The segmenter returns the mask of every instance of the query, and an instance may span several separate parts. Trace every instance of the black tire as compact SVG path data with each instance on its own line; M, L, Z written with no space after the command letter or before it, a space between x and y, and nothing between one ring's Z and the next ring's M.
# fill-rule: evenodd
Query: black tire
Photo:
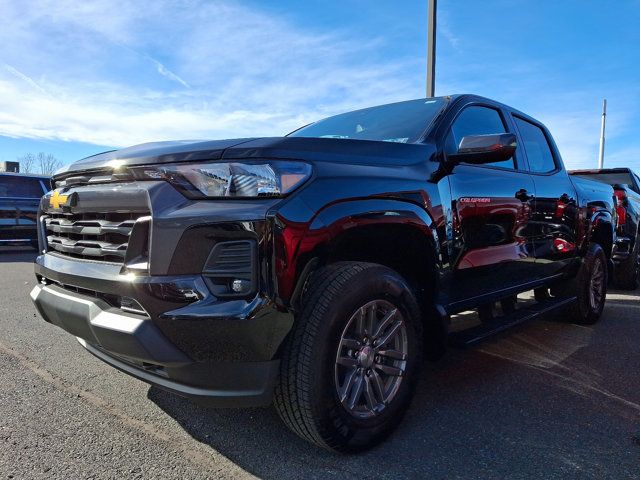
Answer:
M550 299L549 288L547 287L541 287L534 289L534 297L536 301L541 302Z
M640 239L639 235L634 242L634 246L628 258L623 262L617 265L614 271L614 285L619 288L627 290L634 290L638 287L639 273L639 263L638 265L640 249L639 245Z
M593 325L600 319L605 304L607 288L607 259L602 248L597 244L591 244L584 258L576 276L563 286L565 288L558 288L559 293L576 296L578 300L567 308L565 319L573 323L584 325Z
M515 312L517 308L517 295L513 295L502 299L500 301L501 308L503 315L507 315L511 314Z
M494 319L494 308L495 302L488 303L482 304L477 307L477 312L479 320L483 323L490 322Z
M386 438L400 422L412 399L422 360L422 326L419 306L409 286L401 276L389 268L375 264L355 262L340 262L320 269L311 279L302 302L302 309L282 354L280 375L275 391L274 403L280 416L288 427L305 440L327 449L342 452L358 452L374 446ZM345 347L342 342L349 326L362 307L378 301L392 306L401 320L406 355L403 360L382 359L404 368L403 374L386 380L401 379L388 405L379 404L380 412L369 418L359 418L341 402L338 393L339 356ZM360 392L364 381L371 388L372 379L365 379L378 366L369 364L367 373L361 373ZM354 353L358 363L361 357ZM363 368L354 366L354 372ZM353 394L359 398L365 394Z

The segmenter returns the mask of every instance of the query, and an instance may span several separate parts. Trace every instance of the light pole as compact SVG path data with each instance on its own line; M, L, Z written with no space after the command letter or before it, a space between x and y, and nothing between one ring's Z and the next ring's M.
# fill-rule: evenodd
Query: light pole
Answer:
M427 68L426 97L432 97L435 95L435 79L436 29L437 0L428 0L428 27L427 50Z
M605 136L606 114L606 109L607 103L606 99L603 99L602 114L601 126L600 141L599 149L598 168L601 169L604 167L604 158Z

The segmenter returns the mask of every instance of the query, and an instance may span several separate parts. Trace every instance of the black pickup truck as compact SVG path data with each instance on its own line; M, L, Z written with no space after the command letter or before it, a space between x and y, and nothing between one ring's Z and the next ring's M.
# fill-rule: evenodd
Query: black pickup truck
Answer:
M15 245L28 244L38 249L37 230L36 226L37 220L37 215L40 199L49 189L50 178L46 176L31 175L0 172L0 245Z
M607 168L609 169L575 170L568 172L573 176L601 182L612 186L617 200L617 238L612 255L615 265L613 278L616 285L621 288L633 290L638 286L640 267L640 179L630 168Z
M89 352L122 371L167 390L215 406L266 405L273 401L284 422L302 438L328 449L357 452L383 440L400 421L411 400L423 357L439 358L448 343L469 346L514 324L563 309L567 320L587 325L597 321L604 307L608 269L614 241L615 208L612 187L568 176L552 137L539 121L497 102L470 94L402 102L341 114L306 126L285 137L145 144L83 159L54 175L54 190L43 198L39 215L41 249L34 268L39 283L30 294L43 318L73 334ZM449 333L452 314L483 306L483 321L461 332ZM518 302L516 294L534 290L536 302Z

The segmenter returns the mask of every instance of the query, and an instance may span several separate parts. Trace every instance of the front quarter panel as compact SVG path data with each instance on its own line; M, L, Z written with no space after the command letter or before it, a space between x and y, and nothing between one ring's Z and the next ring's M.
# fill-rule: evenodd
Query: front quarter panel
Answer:
M277 288L278 297L286 303L290 300L301 272L307 262L323 249L330 248L333 240L348 230L365 226L405 225L413 227L421 232L431 243L437 259L440 245L439 235L445 236L445 231L438 184L428 181L432 172L432 166L425 163L409 166L363 166L327 164L317 165L316 176L312 182L270 212L269 217L274 243L274 284Z

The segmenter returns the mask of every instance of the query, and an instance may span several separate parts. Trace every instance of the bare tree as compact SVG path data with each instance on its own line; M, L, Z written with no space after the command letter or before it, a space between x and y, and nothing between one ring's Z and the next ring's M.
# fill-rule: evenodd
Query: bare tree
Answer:
M56 170L62 166L62 162L53 155L40 152L38 154L28 153L16 159L20 164L20 171L24 173L39 173L45 175L52 175Z
M53 174L56 170L62 166L62 162L55 157L51 154L47 154L40 152L36 156L40 169L40 173L44 175L49 175Z
M35 170L36 164L36 156L30 152L16 159L20 164L20 171L24 173L35 173L34 168Z

